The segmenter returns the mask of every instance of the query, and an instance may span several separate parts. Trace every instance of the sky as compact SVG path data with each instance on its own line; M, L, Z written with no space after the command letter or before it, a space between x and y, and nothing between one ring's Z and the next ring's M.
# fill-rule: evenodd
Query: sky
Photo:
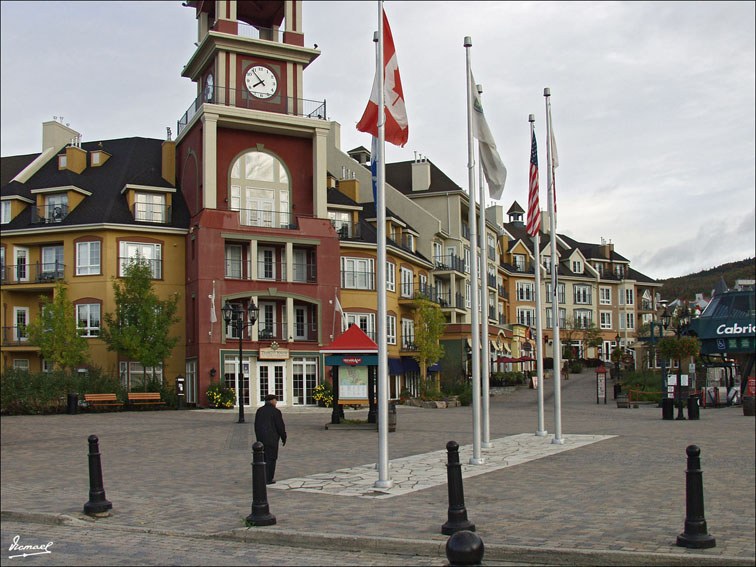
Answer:
M406 161L421 153L464 189L468 189L464 36L472 37L471 62L475 80L483 86L482 105L509 177L499 204L507 210L515 199L526 209L530 150L528 114L534 114L541 168L541 206L546 209L545 86L551 89L552 116L560 163L557 173L558 231L582 242L611 241L634 268L653 278L673 277L756 256L755 178L756 146L756 3L745 2L385 2L385 7L394 37L409 122L409 141L403 149L387 144L387 162ZM60 116L83 136L83 141L140 136L165 139L166 126L176 133L176 122L195 98L195 85L179 75L194 51L197 32L194 11L179 2L10 2L0 2L0 137L2 156L41 152L41 123ZM341 124L341 148L370 147L370 136L355 129L367 102L375 73L373 31L377 29L377 2L322 2L305 0L302 12L306 47L317 45L322 54L304 71L305 99L326 100L328 117Z

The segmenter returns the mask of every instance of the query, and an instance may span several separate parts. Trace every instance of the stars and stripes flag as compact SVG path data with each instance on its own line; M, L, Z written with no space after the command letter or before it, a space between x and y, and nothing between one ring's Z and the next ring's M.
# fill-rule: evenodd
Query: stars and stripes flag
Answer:
M533 131L532 136L529 177L529 191L527 221L527 231L531 236L535 236L540 231L541 215L539 201L539 175L538 170L537 147L535 134Z

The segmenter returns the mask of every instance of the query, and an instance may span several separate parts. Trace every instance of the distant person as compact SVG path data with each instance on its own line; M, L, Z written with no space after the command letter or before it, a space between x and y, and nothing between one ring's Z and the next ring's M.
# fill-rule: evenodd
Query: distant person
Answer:
M281 411L276 408L277 398L274 394L270 394L264 397L265 404L257 410L255 418L255 432L257 440L264 445L264 452L266 464L266 483L271 484L275 483L274 477L278 452L278 444L280 439L285 447L287 436Z

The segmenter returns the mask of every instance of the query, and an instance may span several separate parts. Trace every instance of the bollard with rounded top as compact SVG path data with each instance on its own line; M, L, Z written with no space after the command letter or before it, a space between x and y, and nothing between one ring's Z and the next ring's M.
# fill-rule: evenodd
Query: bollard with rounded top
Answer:
M252 445L253 456L252 469L253 501L251 513L246 519L248 524L254 526L265 526L277 524L275 516L270 513L267 498L266 475L266 469L264 457L264 447L262 443L258 441Z
M686 516L684 526L684 532L677 536L677 545L689 548L708 548L715 547L716 543L715 538L708 533L706 521L704 515L704 505L702 475L700 464L700 448L694 445L686 447L687 460L686 481Z
M464 499L461 465L459 459L459 446L457 442L453 441L449 441L446 446L448 452L447 475L448 495L449 499L448 516L448 520L442 526L441 533L445 535L450 535L463 530L475 531L475 525L468 520Z
M463 530L453 534L447 541L446 546L446 554L450 567L458 566L481 565L482 560L484 553L484 545L480 537L472 531Z
M98 517L109 515L108 510L112 509L112 503L105 498L105 493L103 485L101 462L99 448L99 441L97 435L91 435L88 437L89 449L89 471L90 483L89 500L84 506L84 512L89 515Z

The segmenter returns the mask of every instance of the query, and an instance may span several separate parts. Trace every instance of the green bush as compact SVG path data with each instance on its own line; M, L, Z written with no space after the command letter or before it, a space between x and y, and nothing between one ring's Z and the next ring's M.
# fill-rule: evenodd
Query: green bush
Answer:
M461 405L466 406L471 405L472 401L472 389L471 385L466 385L465 389L461 393L457 394L457 399Z
M570 364L570 372L576 374L581 373L583 369L583 365L580 361L575 361Z
M622 391L625 392L631 390L637 390L650 393L642 393L638 396L641 401L651 401L656 402L660 401L662 388L661 379L661 373L649 370L633 371L635 370L628 370L622 372Z
M206 391L207 399L210 407L225 408L231 408L234 406L236 399L235 391L231 388L224 387L217 381L213 381L208 387Z

